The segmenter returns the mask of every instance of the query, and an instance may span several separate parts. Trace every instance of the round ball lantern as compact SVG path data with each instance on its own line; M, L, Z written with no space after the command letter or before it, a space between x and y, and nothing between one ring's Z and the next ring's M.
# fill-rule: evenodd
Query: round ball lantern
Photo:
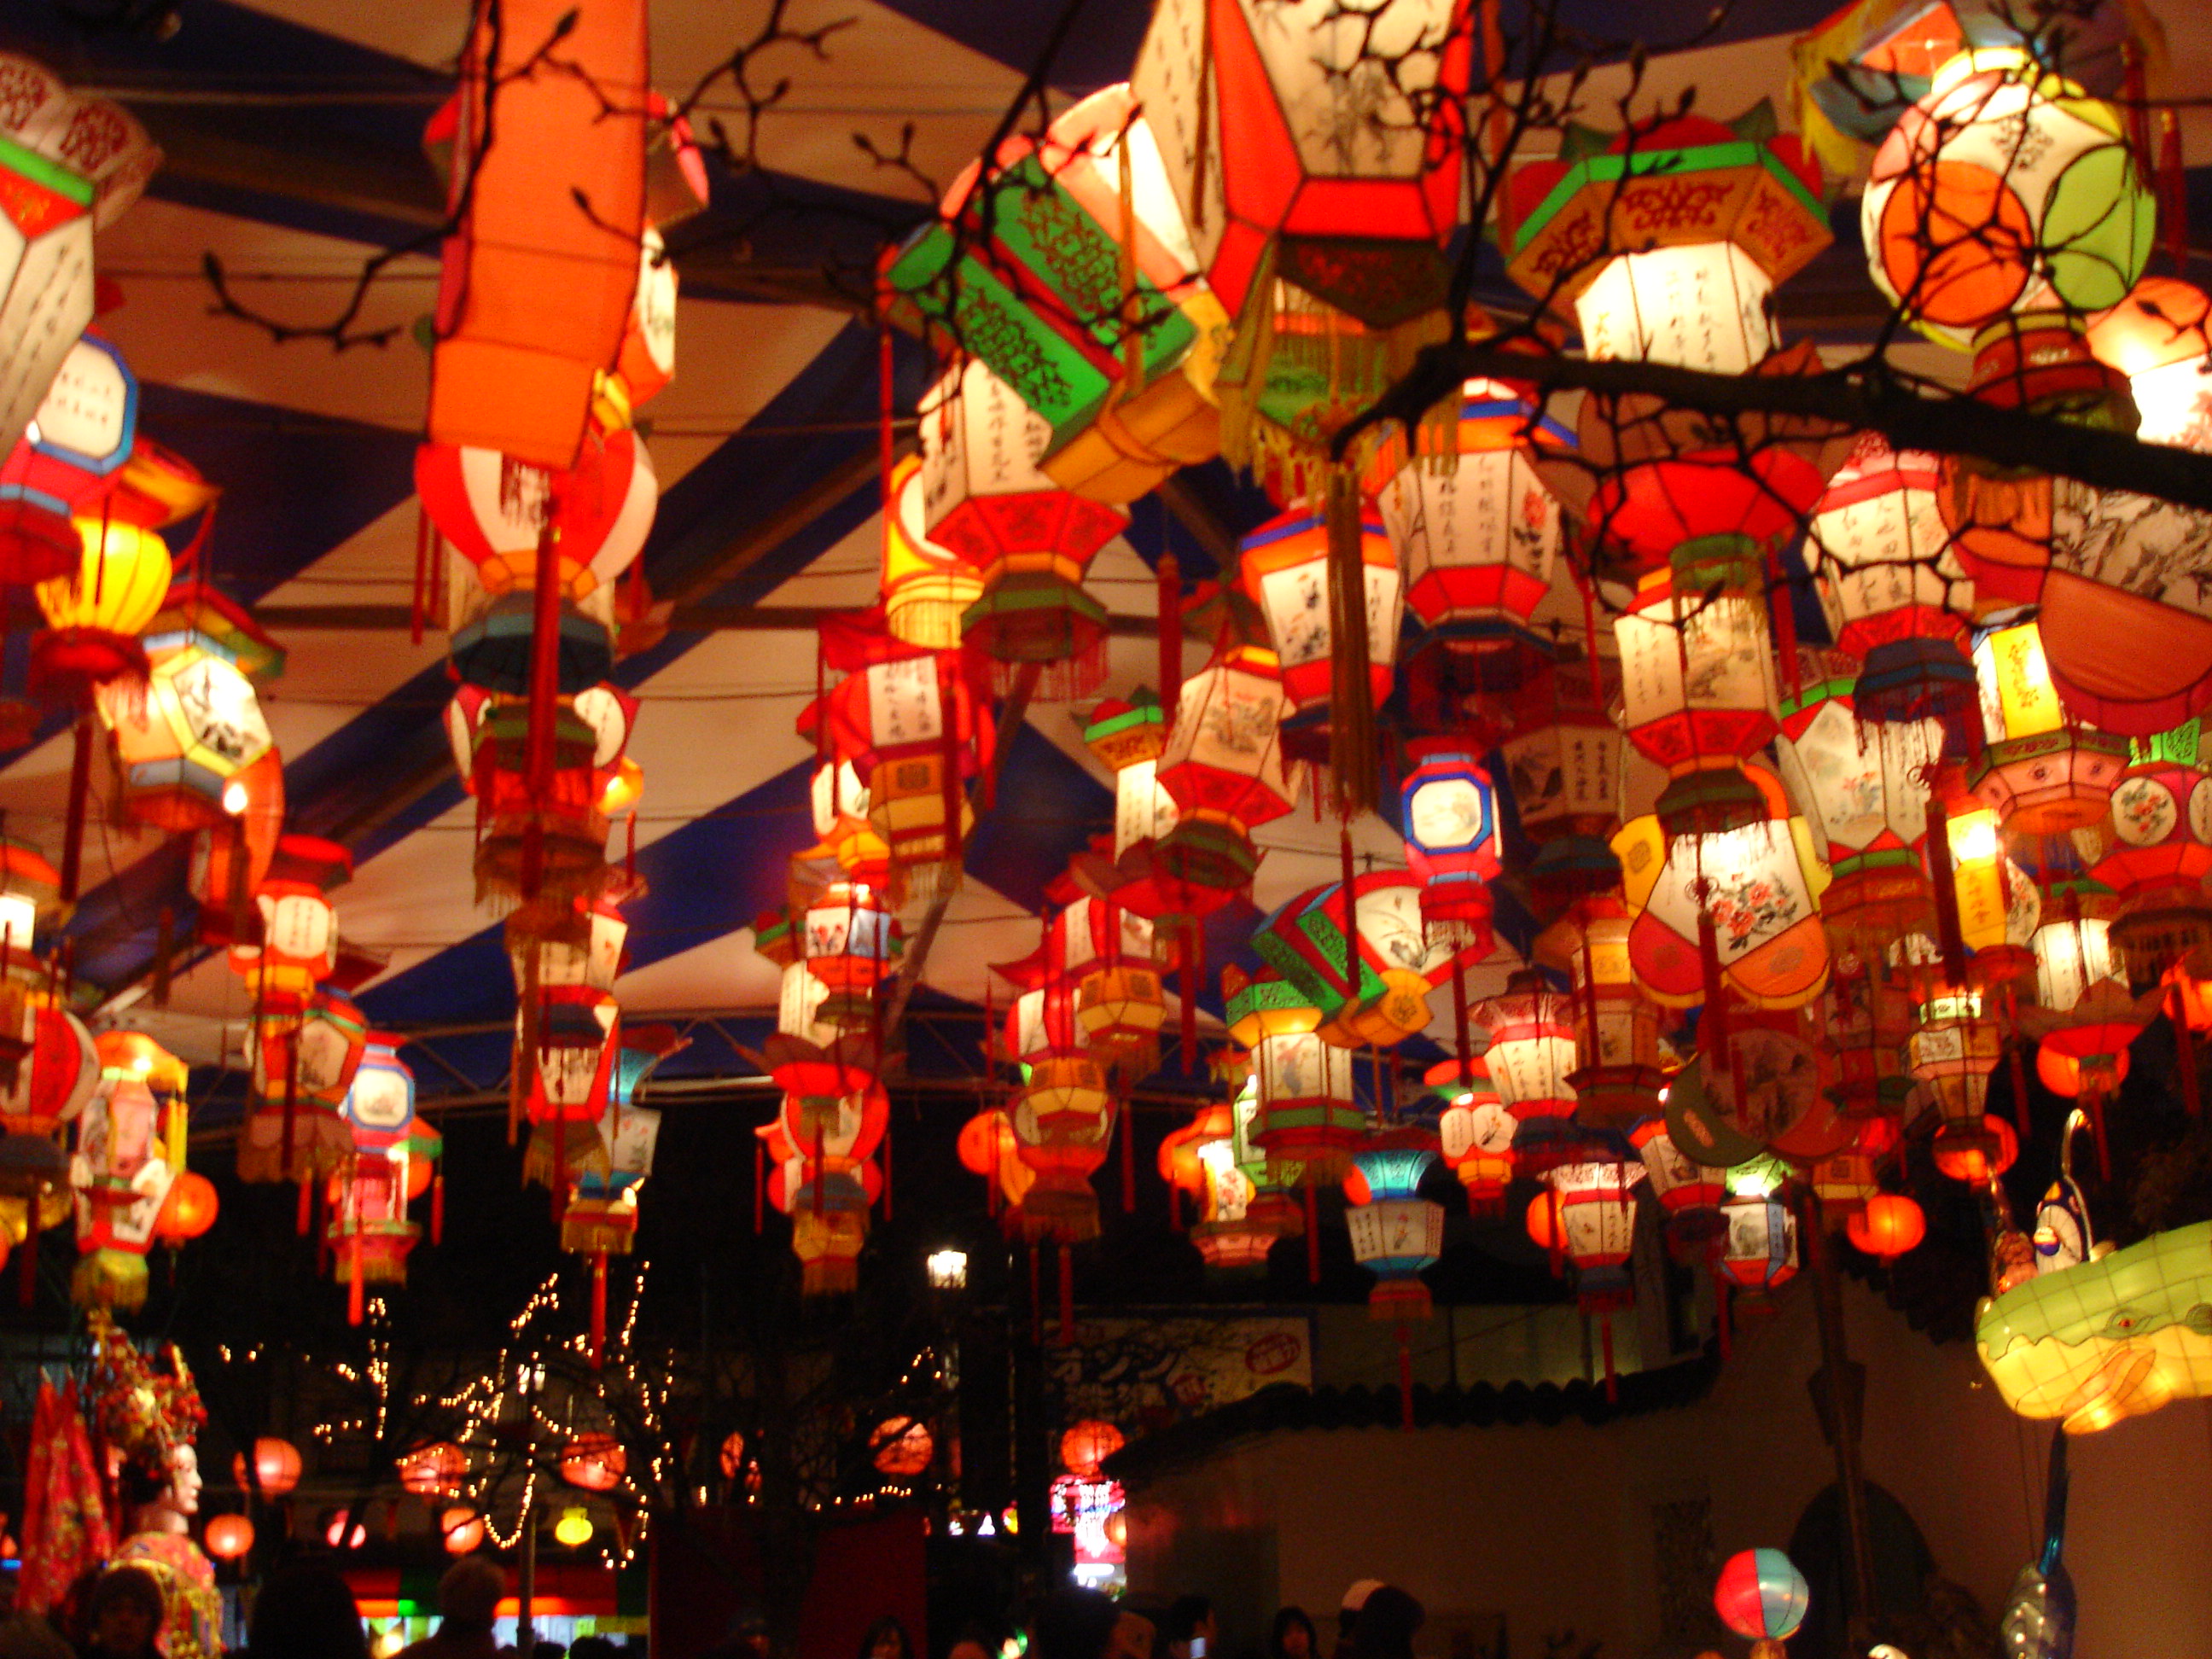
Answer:
M212 1225L219 1210L219 1196L211 1181L197 1172L185 1171L175 1177L155 1222L155 1237L165 1243L178 1244L202 1237Z
M456 1505L440 1511L439 1528L444 1549L451 1555L470 1554L481 1547L485 1538L486 1528L482 1516L474 1509L463 1505Z
M233 1476L240 1487L257 1489L264 1497L276 1497L289 1493L297 1486L302 1470L301 1454L289 1442L272 1436L256 1439L252 1448L252 1465L250 1473L244 1452L234 1456Z
M48 629L33 644L30 685L33 695L44 702L82 707L91 700L95 686L119 679L144 680L148 662L138 636L156 615L170 586L173 562L161 537L130 522L76 520L82 555L75 572L38 584L33 592Z
M1846 1234L1854 1246L1887 1264L1917 1246L1925 1236L1925 1217L1919 1204L1908 1195L1882 1193L1869 1200L1863 1210L1850 1216L1846 1223Z
M225 1514L211 1517L205 1527L204 1546L209 1554L216 1559L227 1561L239 1559L252 1551L255 1539L255 1530L250 1520L242 1515Z
M417 1447L398 1460L398 1478L403 1489L416 1496L428 1498L457 1497L468 1474L468 1456L461 1448L448 1442L437 1442Z
M1060 1457L1069 1472L1085 1480L1097 1477L1103 1461L1122 1449L1127 1439L1117 1425L1103 1419L1091 1419L1079 1421L1063 1433L1059 1443Z
M626 1450L612 1435L596 1433L577 1437L564 1448L559 1465L560 1478L566 1483L583 1491L610 1492L620 1482L627 1469Z
M879 1473L895 1479L912 1479L928 1471L935 1452L934 1439L927 1424L915 1418L901 1416L887 1419L878 1425L870 1437L871 1461Z
M1762 1547L1739 1553L1724 1564L1715 1587L1714 1606L1724 1624L1736 1634L1753 1640L1753 1659L1782 1659L1782 1644L1803 1622L1810 1598L1808 1582L1784 1552Z

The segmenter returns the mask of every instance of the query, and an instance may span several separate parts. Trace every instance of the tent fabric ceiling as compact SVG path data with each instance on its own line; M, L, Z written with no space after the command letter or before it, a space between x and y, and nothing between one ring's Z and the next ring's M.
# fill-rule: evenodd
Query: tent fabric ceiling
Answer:
M435 190L416 137L448 86L467 11L460 1L185 0L172 40L75 33L51 0L18 0L0 20L0 41L133 104L172 151L172 165L103 240L99 262L124 299L101 322L143 382L143 426L224 488L210 553L217 581L271 615L291 660L263 702L286 760L290 828L347 841L357 870L336 898L347 939L389 959L361 998L373 1019L404 1029L464 1027L460 1045L422 1073L423 1091L495 1088L513 1000L495 917L477 908L470 865L471 809L449 771L408 795L396 786L443 757L444 639L395 623L410 599L417 524L410 466L427 394L428 358L411 337L436 283L435 250L399 256L369 291L361 324L392 337L339 351L314 338L284 343L211 307L202 256L218 256L249 304L303 323L327 314L368 253L405 246L435 222ZM759 132L760 179L717 178L715 208L676 240L686 272L675 382L652 408L650 443L664 495L643 564L654 592L717 605L847 607L870 602L878 574L877 337L818 277L825 260L864 271L879 235L926 210L913 180L877 167L853 140L857 131L890 148L910 121L916 167L945 180L976 153L1018 92L1060 9L1038 0L793 0L793 27L848 19L816 57L787 46L765 61L793 84ZM791 628L674 633L617 671L645 705L632 750L646 775L635 856L652 890L629 907L631 963L617 991L627 1013L730 1016L681 1065L736 1070L775 998L775 970L750 950L750 921L781 896L785 856L809 839L805 785L811 750L792 730L816 676L811 633ZM1110 786L1066 704L1032 705L925 972L925 1004L970 1009L986 998L988 965L1032 950L1046 884L1110 815ZM237 1054L246 995L217 955L182 972L163 1011L143 1001L162 909L185 905L183 851L102 821L88 846L88 895L73 922L78 967L139 1024L201 1065ZM1826 0L1740 5L1694 49L1651 60L1646 100L1698 85L1701 106L1725 112L1782 89L1790 36L1830 9ZM1253 904L1224 915L1208 949L1218 963L1263 911L1337 875L1336 833L1303 811L1267 828ZM657 83L687 91L742 44L769 8L656 0L652 38ZM1094 566L1093 590L1120 617L1155 615L1151 563L1172 545L1189 574L1213 568L1205 546L1150 500ZM1060 95L1083 92L1124 74L1149 9L1143 0L1087 0L1053 76ZM0 771L8 832L58 845L70 758L67 733L51 730ZM1703 3L1577 0L1571 15L1594 32L1692 39L1708 15ZM2162 5L2175 78L2212 88L2212 25ZM1233 534L1265 507L1218 465L1186 480ZM1109 691L1157 678L1154 643L1134 632L1113 640ZM1378 866L1403 863L1393 826L1371 817L1355 827L1357 851ZM902 348L899 393L910 408L927 366ZM765 192L839 210L756 214ZM2205 111L2189 112L2190 155L2206 154ZM702 107L733 123L743 112L720 89ZM1593 83L1599 104L1626 85L1625 67ZM1559 594L1559 619L1579 629L1580 604ZM743 226L742 258L712 244Z

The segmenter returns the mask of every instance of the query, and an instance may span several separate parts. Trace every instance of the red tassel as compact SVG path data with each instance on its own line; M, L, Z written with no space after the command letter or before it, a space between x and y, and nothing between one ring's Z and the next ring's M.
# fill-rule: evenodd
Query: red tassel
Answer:
M1550 1220L1548 1251L1551 1272L1554 1278L1563 1277L1565 1262L1563 1213L1561 1201L1557 1188L1547 1184L1545 1188Z
M813 1156L808 1174L810 1180L812 1213L818 1218L824 1213L826 1182L824 1176L826 1127L822 1118L817 1116L815 1128Z
M1062 1346L1073 1346L1075 1341L1074 1286L1071 1247L1063 1241L1058 1247L1059 1312L1057 1342Z
M431 1241L434 1246L441 1244L445 1212L445 1182L443 1175L441 1171L434 1175L432 1183L431 1227Z
M878 349L878 412L879 491L886 540L896 509L891 482L895 465L895 358L893 334L887 323L879 328Z
M363 1322L365 1310L365 1284L361 1243L357 1236L349 1245L349 1293L348 1316L349 1324L358 1326Z
M763 1232L764 1224L765 1143L756 1136L755 1144L756 1157L755 1185L753 1208L753 1231L757 1237Z
M313 1197L313 1183L308 1176L302 1175L300 1180L296 1212L296 1235L305 1238L310 1232Z
M1585 627L1585 646L1588 660L1590 696L1595 705L1602 711L1605 705L1596 611L1595 580L1594 576L1582 584Z
M593 1255L589 1357L592 1369L598 1370L602 1363L605 1339L607 1302L608 1261L605 1250Z
M1931 787L1927 810L1926 859L1935 896L1939 943L1947 978L1956 987L1966 982L1966 952L1948 829L1948 817L1936 788Z
M427 511L418 509L418 528L410 624L410 644L420 647L424 638L426 602L432 546L432 528Z
M1178 561L1171 552L1163 552L1157 568L1158 605L1158 655L1159 696L1165 729L1171 732L1176 717L1182 678L1182 587Z
M2093 1131L2100 1181L2109 1182L2112 1177L2104 1096L2101 1089L2086 1091L2084 1096Z
M1133 1213L1136 1206L1136 1164L1134 1141L1133 1104L1125 1101L1120 1105L1121 1126L1121 1168L1122 1191L1122 1205L1125 1213Z
M2191 1119L2202 1115L2194 1037L2185 1019L2183 1000L2179 985L2170 986L2166 1010L2175 1035L2177 1069L2185 1105Z
M1202 937L1200 923L1194 920L1187 922L1179 945L1181 997L1179 1039L1182 1070L1188 1075L1195 1074L1197 1068L1197 1019L1199 988L1201 977Z
M1787 696L1796 698L1802 690L1794 603L1794 584L1790 580L1779 551L1771 551L1767 558L1771 598L1770 608L1781 668L1781 680Z
M1358 935L1357 929L1358 902L1352 847L1347 818L1340 827L1340 857L1343 918L1342 925L1346 952L1342 980L1347 1006L1357 1004L1359 985Z

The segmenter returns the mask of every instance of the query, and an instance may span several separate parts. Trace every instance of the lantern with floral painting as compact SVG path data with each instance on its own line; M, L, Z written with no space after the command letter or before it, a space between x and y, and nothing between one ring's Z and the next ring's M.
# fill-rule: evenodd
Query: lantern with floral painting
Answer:
M1917 721L1931 716L1960 727L1974 700L1973 673L1964 650L1965 617L1972 613L1972 587L1952 549L1937 501L1942 485L1938 458L1918 452L1896 452L1877 434L1867 434L1832 479L1813 513L1808 548L1816 591L1838 648L1863 660L1855 692L1856 713L1867 722Z
M1355 878L1348 891L1342 882L1311 890L1275 911L1253 936L1253 947L1263 960L1329 1016L1321 1030L1324 1039L1348 1048L1395 1044L1428 1024L1427 992L1449 972L1455 953L1450 945L1427 933L1421 911L1421 886L1404 872L1376 871Z
M874 988L890 971L900 945L897 920L881 895L863 884L839 882L823 888L809 902L803 920L802 950L807 969L830 989L817 1015L823 1022L848 1030L866 1025L872 1018Z
M1032 696L1064 701L1096 691L1104 675L1105 611L1081 586L1091 558L1127 522L1124 512L1063 490L1035 465L1049 429L980 358L951 374L925 398L921 412L923 518L929 538L974 563L982 574L982 592L963 617L963 641L996 665L1000 690L1008 690L1024 666L1037 673Z
M1563 529L1558 501L1531 463L1534 447L1564 448L1572 440L1519 389L1501 380L1475 380L1465 383L1453 441L1445 455L1413 453L1379 489L1376 506L1405 572L1405 603L1420 627L1407 664L1415 705L1449 725L1444 688L1465 685L1476 693L1518 678L1527 665L1549 656L1533 621L1536 608L1548 592Z
M1227 646L1181 690L1176 719L1158 764L1157 779L1175 805L1177 822L1156 848L1163 872L1195 885L1241 892L1249 884L1258 862L1249 832L1288 812L1297 799L1297 785L1286 772L1279 729L1288 707L1274 652L1253 646Z
M1548 665L1528 681L1516 696L1511 727L1500 746L1504 783L1523 838L1535 848L1527 875L1532 896L1544 913L1561 909L1580 896L1608 890L1620 879L1620 866L1607 842L1618 825L1623 735L1607 709L1608 686L1602 671L1586 665Z
M1473 1055L1463 1066L1455 1058L1439 1061L1425 1073L1424 1080L1440 1106L1437 1121L1442 1157L1465 1188L1469 1212L1480 1216L1500 1215L1516 1168L1512 1148L1516 1126L1491 1079L1486 1060Z
M2212 955L2212 899L2208 899L2203 882L2212 874L2212 779L2201 761L2201 724L2193 719L2175 730L2136 741L2131 747L2135 760L2114 788L2109 816L2093 833L2098 848L2091 878L2113 890L2115 904L2109 939L2132 981L2146 982L2186 962L2203 965Z
M1230 1035L1251 1051L1257 1090L1249 1139L1273 1162L1299 1165L1303 1185L1323 1185L1340 1176L1346 1158L1365 1129L1365 1120L1354 1098L1352 1056L1347 1049L1325 1042L1318 1033L1324 1015L1296 986L1283 979L1265 977L1247 981L1224 974Z
M2115 782L2130 759L2127 738L2094 730L2069 714L2051 677L2039 623L2030 620L1986 631L1976 641L1973 657L1981 696L1983 746L1968 760L1967 784L1997 812L2002 828L2010 834L2050 835L2093 825L2106 812Z
M1798 1266L1797 1218L1787 1203L1770 1190L1747 1188L1730 1197L1722 1208L1726 1228L1715 1270L1729 1284L1755 1293L1777 1288L1795 1275Z
M1576 1096L1576 1115L1585 1127L1623 1128L1657 1113L1664 1075L1661 1068L1657 1007L1636 983L1629 945L1633 921L1623 902L1609 895L1580 901L1562 925L1570 945L1571 997L1577 1065L1567 1079Z
M325 1237L331 1252L334 1275L348 1287L349 1321L361 1322L368 1285L404 1284L406 1258L423 1230L408 1217L408 1201L431 1184L443 1137L416 1117L413 1074L397 1053L402 1039L380 1032L368 1036L362 1062L345 1098L344 1116L352 1135L352 1156L332 1182L331 1217Z
M1590 359L1649 362L1722 374L1796 374L1818 368L1809 344L1781 352L1770 301L1772 288L1817 255L1831 240L1816 167L1794 136L1762 132L1763 112L1756 110L1731 126L1689 112L1653 118L1597 145L1595 134L1558 160L1521 167L1508 181L1512 234L1507 271L1522 288L1559 308L1571 305ZM1802 422L1759 419L1719 423L1641 394L1592 394L1581 409L1577 437L1582 465L1546 469L1560 495L1640 573L1662 568L1684 544L1726 542L1753 557L1793 532L1822 491L1834 435Z
M1726 1224L1722 1208L1728 1196L1725 1170L1696 1162L1675 1142L1664 1117L1652 1117L1634 1127L1629 1137L1644 1165L1651 1192L1665 1212L1669 1239L1675 1249L1686 1257L1698 1258L1717 1239Z
M1279 274L1380 330L1443 301L1443 242L1457 223L1463 99L1473 76L1474 38L1468 0L1391 0L1361 15L1345 14L1322 0L1298 0L1286 9L1243 0L1175 0L1157 9L1132 72L1132 88L1145 112L1213 292L1235 313L1255 283Z
M1934 894L1922 864L1929 817L1929 785L1943 749L1943 728L1934 718L1862 722L1858 715L1853 663L1838 653L1807 649L1797 653L1797 689L1781 702L1780 775L1831 877L1819 905L1830 939L1838 948L1879 948L1904 932L1926 930L1932 923Z
M1402 1124L1370 1132L1351 1154L1352 1168L1343 1180L1349 1201L1346 1219L1355 1261L1376 1276L1368 1301L1372 1318L1396 1320L1428 1317L1433 1308L1429 1289L1418 1275L1441 1255L1444 1218L1443 1206L1419 1196L1419 1182L1437 1157L1436 1132L1413 1125Z
M1477 960L1489 953L1494 902L1488 885L1500 874L1494 790L1489 774L1468 745L1453 738L1418 739L1407 748L1413 765L1401 787L1401 811L1409 871L1421 884L1420 911L1428 936Z
M105 516L100 498L112 475L130 459L135 443L138 384L114 345L88 331L70 344L27 428L0 463L0 576L11 585L27 585L64 574L82 556L78 533L70 520L81 512L92 519Z
M1502 1103L1517 1125L1512 1149L1523 1170L1538 1174L1576 1156L1582 1139L1575 1128L1576 1092L1568 1078L1578 1066L1571 1002L1550 989L1539 971L1524 969L1510 976L1504 994L1485 1000L1471 1012L1472 1022L1489 1035L1485 1060Z
M866 789L868 823L886 845L894 877L908 896L925 898L960 886L962 852L975 816L965 791L993 738L981 686L970 681L969 660L959 652L917 652L871 629L831 629L824 626L824 652L831 666L850 671L829 697L829 717L834 752L850 761Z
M1332 703L1340 696L1336 635L1328 524L1320 514L1296 508L1263 524L1240 542L1240 580L1249 597L1263 614L1279 665L1288 710L1282 722L1283 738L1294 758L1323 761L1328 756L1327 728ZM1386 702L1392 688L1401 608L1401 583L1396 555L1378 520L1363 513L1358 524L1358 563L1365 629L1366 695L1374 707Z
M923 486L919 457L907 457L895 466L887 486L889 507L884 516L884 550L881 585L886 628L891 636L907 644L933 651L959 648L962 616L981 596L982 580L980 570L954 550L930 539L923 525Z
M145 1257L154 1241L155 1226L173 1181L184 1171L186 1139L185 1066L153 1040L136 1032L108 1031L95 1039L100 1079L76 1121L76 1152L70 1166L80 1261L71 1278L71 1297L78 1305L134 1310L143 1304L147 1285Z

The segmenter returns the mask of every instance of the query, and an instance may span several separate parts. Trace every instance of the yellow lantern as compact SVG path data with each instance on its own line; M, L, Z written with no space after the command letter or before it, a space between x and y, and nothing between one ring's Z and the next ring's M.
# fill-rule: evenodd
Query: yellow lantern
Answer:
M909 456L893 469L889 487L890 510L884 515L884 550L881 586L886 628L895 639L933 651L959 648L962 616L982 595L983 580L981 570L954 550L930 539L924 524L924 490L920 458Z
M2100 732L2073 718L2065 708L2045 659L2039 624L2033 620L1989 630L1977 641L1972 657L1980 690L1984 748L1968 763L1968 785L1996 811L2005 830L2028 835L2052 835L2093 825L2104 815L2119 775L2130 762L2127 739Z
M166 543L154 532L123 521L76 520L83 550L77 571L37 584L33 594L49 629L33 644L31 688L43 700L82 706L100 683L145 673L145 656L137 638L159 611L170 585L173 564Z

